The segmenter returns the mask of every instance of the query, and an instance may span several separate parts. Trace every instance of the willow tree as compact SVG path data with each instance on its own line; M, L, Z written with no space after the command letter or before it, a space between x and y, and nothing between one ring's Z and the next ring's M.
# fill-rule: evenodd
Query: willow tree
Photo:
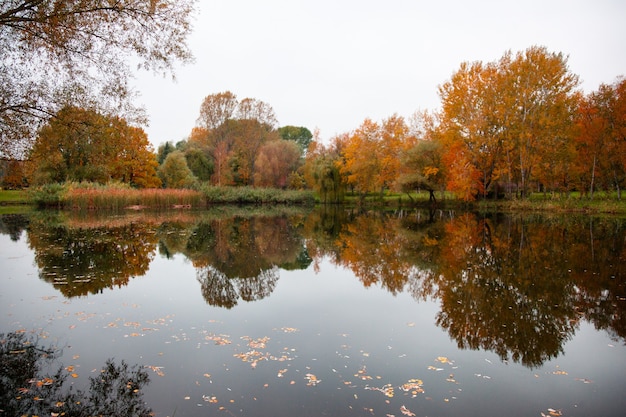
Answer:
M128 83L133 75L131 62L146 70L172 75L175 62L189 62L193 59L185 41L191 30L190 20L196 0L152 0L148 1L126 0L107 1L97 0L3 0L0 4L0 152L5 155L19 156L29 147L38 129L63 107L70 105L86 108L97 108L100 112L114 114L138 121L144 119L141 110L132 104L134 94Z

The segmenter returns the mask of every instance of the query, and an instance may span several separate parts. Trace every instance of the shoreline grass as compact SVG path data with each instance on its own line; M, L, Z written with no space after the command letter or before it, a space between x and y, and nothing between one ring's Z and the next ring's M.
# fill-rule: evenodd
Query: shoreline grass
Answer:
M106 185L92 184L66 183L68 184L52 184L27 190L0 190L0 206L3 212L12 212L21 207L19 211L36 206L42 208L58 208L83 211L103 210L112 211L150 209L163 210L189 208L198 209L206 209L217 206L276 205L312 206L316 204L323 204L311 190L286 190L245 187L230 187L202 186L199 190L179 189L134 189L122 184L110 184ZM610 194L595 195L593 200L577 194L567 196L547 195L536 192L527 199L493 200L481 200L473 202L466 202L456 199L452 195L437 193L437 201L433 206L427 192L410 194L387 193L381 198L379 193L364 196L348 193L344 201L338 205L351 207L356 206L368 208L412 207L488 211L543 212L566 213L600 213L626 215L626 199L618 200L616 195Z

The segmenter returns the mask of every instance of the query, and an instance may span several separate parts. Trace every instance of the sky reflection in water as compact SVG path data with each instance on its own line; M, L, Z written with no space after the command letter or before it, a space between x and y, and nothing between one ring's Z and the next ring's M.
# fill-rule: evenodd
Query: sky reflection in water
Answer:
M145 402L159 415L377 415L559 415L620 415L626 407L623 391L626 381L625 317L624 221L616 219L532 218L445 213L364 213L315 211L311 213L288 212L274 216L191 214L104 218L3 218L0 242L2 263L0 308L1 334L21 330L62 349L62 366L77 370L69 382L82 388L109 358L141 366L150 374L151 383L143 389Z

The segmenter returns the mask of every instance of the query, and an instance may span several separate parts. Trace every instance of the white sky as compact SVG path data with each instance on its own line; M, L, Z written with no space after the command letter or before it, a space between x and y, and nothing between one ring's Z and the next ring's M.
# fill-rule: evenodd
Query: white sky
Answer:
M567 56L570 70L579 76L584 92L594 91L602 83L613 83L619 75L626 75L626 0L532 0L520 1L492 0L466 1L378 0L199 0L199 11L189 43L197 62L176 69L177 81L145 73L139 74L136 85L150 118L150 125L146 130L154 147L169 140L175 142L186 138L195 125L201 103L206 95L230 90L240 99L250 97L264 101L273 107L280 125L304 126L312 130L319 128L323 140L358 127L366 117L379 121L396 113L406 118L419 109L436 110L440 105L437 88L451 77L463 61L497 61L508 49L515 53L534 45L545 46L551 52L561 52Z

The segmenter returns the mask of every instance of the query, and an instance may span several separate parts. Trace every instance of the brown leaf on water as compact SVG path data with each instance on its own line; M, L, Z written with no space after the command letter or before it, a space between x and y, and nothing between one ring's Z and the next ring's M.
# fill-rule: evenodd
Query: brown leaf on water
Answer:
M146 365L143 367L150 369L154 372L159 376L164 376L164 372L162 371L163 367L159 366Z
M402 405L400 409L403 415L410 416L416 416L416 414L412 412L407 408L403 405Z
M308 373L305 375L305 379L307 379L307 386L315 386L321 382L321 380L317 378L314 374Z

